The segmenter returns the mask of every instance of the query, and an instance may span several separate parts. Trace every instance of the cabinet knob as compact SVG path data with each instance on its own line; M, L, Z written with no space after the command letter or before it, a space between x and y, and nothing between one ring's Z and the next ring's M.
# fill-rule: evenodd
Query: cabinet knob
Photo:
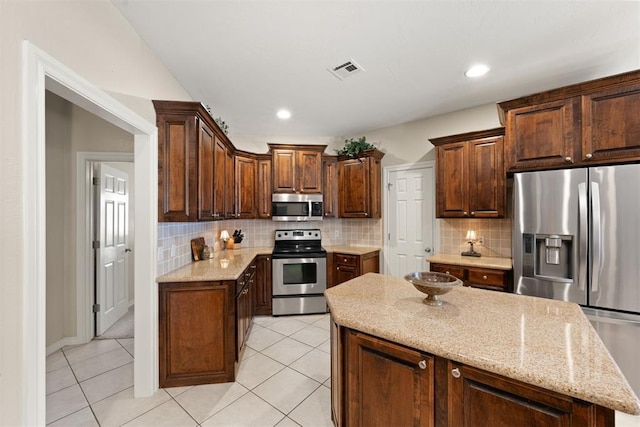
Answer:
M363 214L366 216L368 216L368 213Z
M427 364L425 360L421 360L418 364L419 368L424 370L425 368L426 370Z
M567 156L566 158L565 156L565 161L567 162L571 162L572 160L573 159L569 156Z
M448 271L444 272L447 274L450 274L450 272Z
M489 278L485 275L483 275L483 279L486 280Z
M463 214L465 216L469 215L468 214L467 211L464 211Z
M586 159L591 159L593 157L591 153L589 153L585 155Z
M339 265L338 267L336 267L337 270L341 270L340 269Z
M453 368L451 372L453 377L456 378L460 378L461 374L458 368Z

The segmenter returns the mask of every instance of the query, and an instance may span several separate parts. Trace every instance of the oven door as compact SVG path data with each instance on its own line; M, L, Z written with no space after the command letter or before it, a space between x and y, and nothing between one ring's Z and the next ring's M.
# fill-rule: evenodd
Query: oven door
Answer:
M274 258L272 266L273 270L273 296L296 295L322 294L326 289L326 257L310 257L306 258Z

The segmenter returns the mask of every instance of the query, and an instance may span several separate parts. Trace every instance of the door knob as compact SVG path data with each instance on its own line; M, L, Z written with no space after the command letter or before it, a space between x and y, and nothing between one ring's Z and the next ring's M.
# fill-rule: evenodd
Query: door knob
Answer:
M425 247L425 252L428 253L429 253L433 250L429 247L427 247L426 249Z
M132 249L128 248L126 248L125 251L125 253L130 252L132 252Z

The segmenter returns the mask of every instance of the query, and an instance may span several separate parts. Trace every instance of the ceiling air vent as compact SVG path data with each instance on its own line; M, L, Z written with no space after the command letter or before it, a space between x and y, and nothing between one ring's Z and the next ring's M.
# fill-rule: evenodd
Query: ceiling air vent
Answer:
M348 77L363 71L366 71L352 59L342 64L327 70L339 79L343 80Z

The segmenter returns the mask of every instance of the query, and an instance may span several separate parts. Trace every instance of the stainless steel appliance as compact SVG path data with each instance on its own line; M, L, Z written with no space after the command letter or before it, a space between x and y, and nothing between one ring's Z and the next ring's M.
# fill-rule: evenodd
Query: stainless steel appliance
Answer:
M272 219L275 221L314 221L323 219L323 194L284 194L278 193L272 195Z
M583 306L583 310L636 392L640 394L640 366L637 362L640 336L640 164L538 172L518 173L514 175L514 209L513 236L514 289L516 293L576 302Z
M325 298L323 293L326 289L326 252L321 245L321 229L295 229L291 230L275 230L275 244L272 256L272 261L273 315L323 313L327 311Z

